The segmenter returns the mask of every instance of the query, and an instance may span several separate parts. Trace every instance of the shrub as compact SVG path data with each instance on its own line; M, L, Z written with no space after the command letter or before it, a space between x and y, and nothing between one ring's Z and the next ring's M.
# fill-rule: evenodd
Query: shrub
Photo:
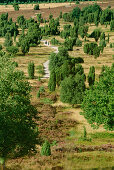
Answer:
M114 43L110 43L110 48L114 48Z
M30 79L33 79L34 77L34 73L35 67L33 62L29 62L28 65L28 74Z
M76 41L76 45L77 47L81 47L82 45L82 41L78 39Z
M62 11L60 11L59 19L60 18L62 18Z
M51 155L51 152L50 143L47 141L45 141L41 149L41 155L44 156L42 155L49 156Z
M18 51L19 53L19 51L18 47L12 46L9 47L8 48L7 46L6 51L12 55L15 55Z
M15 61L14 60L13 65L16 67L18 67L18 63Z
M20 8L18 3L14 3L13 6L15 11L18 11L19 9Z
M38 73L44 75L44 66L43 65L39 65L38 67L37 65Z
M53 104L53 101L49 98L45 98L39 101L43 102L41 103L48 104Z
M34 10L39 10L39 4L37 4L34 6Z
M37 94L37 98L41 97L40 96L40 91L38 91Z
M76 1L76 5L79 4L79 1Z
M75 63L84 63L84 62L83 58L79 57L78 57L76 58L75 59Z
M58 45L59 43L59 41L57 39L53 38L51 40L51 44L54 45Z

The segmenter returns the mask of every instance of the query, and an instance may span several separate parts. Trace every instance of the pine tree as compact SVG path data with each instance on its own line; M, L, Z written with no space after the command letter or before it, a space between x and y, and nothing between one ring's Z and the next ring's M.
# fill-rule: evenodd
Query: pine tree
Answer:
M34 75L35 67L33 62L29 62L28 65L28 74L30 79L33 79L34 77Z

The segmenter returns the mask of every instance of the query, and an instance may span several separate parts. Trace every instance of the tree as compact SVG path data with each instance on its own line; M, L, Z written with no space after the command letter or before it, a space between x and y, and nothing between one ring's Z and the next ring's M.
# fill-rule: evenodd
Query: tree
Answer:
M110 25L110 31L114 31L114 20L111 20Z
M93 66L91 66L89 70L88 79L89 86L90 86L94 85L95 79L95 67Z
M26 28L26 21L24 17L24 15L20 15L22 16L18 16L17 19L17 23L18 23L20 28Z
M35 67L33 62L29 62L28 65L28 74L30 79L34 79L34 77Z
M48 86L49 90L53 92L54 90L55 92L56 84L56 75L54 70L53 69L50 73L50 78L48 84Z
M105 129L110 130L114 130L114 114L113 110L114 92L114 65L111 66L113 67L105 67L105 70L100 77L99 82L97 82L93 85L92 90L90 87L90 89L85 91L85 95L82 104L82 108L83 112L80 114L84 115L84 116L91 125L92 127L97 128L101 125L103 125Z
M67 48L67 50L72 51L73 49L73 44L74 46L73 41L73 39L69 38L70 39L66 39L64 43L65 48Z
M76 77L69 76L71 77L66 77L61 83L60 96L60 100L65 103L76 104L80 104L82 102L85 89L85 83L84 76L77 73L75 76Z
M10 32L6 33L5 37L4 46L7 47L14 45L13 44L12 38L10 33L8 33Z
M30 45L27 39L25 38L21 41L20 48L21 46L21 50L24 55L29 52L30 46Z
M37 110L31 105L30 100L30 94L31 88L29 84L25 79L24 73L21 71L15 71L15 68L13 62L11 62L7 55L6 56L4 52L1 52L0 55L0 156L4 161L8 156L9 154L13 154L22 155L26 154L31 151L35 151L35 144L38 143L37 139L38 135L35 121L37 117Z
M93 50L93 54L95 57L95 58L99 57L100 53L100 47L95 47Z
M90 37L95 39L96 43L100 37L101 33L102 32L98 29L96 29L91 33Z
M75 18L79 19L81 11L79 7L75 7L72 12L72 17Z
M100 36L100 40L105 40L105 33L103 31Z
M99 44L101 52L103 53L104 47L106 47L106 43L104 39L102 39Z

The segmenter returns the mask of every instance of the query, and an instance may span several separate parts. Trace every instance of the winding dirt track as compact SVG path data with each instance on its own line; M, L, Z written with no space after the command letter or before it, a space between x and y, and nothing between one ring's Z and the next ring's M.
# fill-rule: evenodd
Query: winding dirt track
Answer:
M42 77L45 78L49 78L50 77L49 64L49 60L48 60L43 64L45 73L46 74ZM54 53L58 53L58 47L54 46L53 46L46 40L41 40L41 42L43 42L45 46L47 46L55 50Z

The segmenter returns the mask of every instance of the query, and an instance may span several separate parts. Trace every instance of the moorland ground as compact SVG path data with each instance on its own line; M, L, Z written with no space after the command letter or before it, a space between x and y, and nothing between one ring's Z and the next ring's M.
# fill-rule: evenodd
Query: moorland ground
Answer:
M31 47L29 53L24 56L19 52L12 60L18 62L19 66L17 69L23 70L25 74L32 87L31 95L32 95L31 101L34 106L38 109L39 114L39 118L38 125L40 138L47 139L52 143L56 144L52 147L52 155L48 157L44 156L40 156L40 150L41 146L37 145L37 153L34 155L29 155L21 158L13 159L9 159L7 163L7 169L14 170L21 170L55 169L63 169L67 170L78 169L86 169L99 168L114 169L114 159L113 155L112 144L114 147L114 139L113 132L106 131L102 126L96 130L92 129L83 116L80 115L81 110L79 104L72 108L72 105L61 103L59 97L59 89L52 93L49 92L48 87L48 79L44 79L38 80L39 73L38 72L37 67L47 61L50 54L53 50L49 47L45 46L42 42L39 46L35 47ZM82 57L84 61L83 65L85 74L88 75L89 70L90 66L95 66L96 80L98 80L98 77L101 71L102 65L110 66L113 62L114 56L114 48L110 48L110 43L114 42L114 32L110 32L109 24L107 27L100 25L98 27L104 31L107 39L108 33L110 34L110 41L105 48L103 53L96 59L92 56L85 54L83 51L84 40L80 38L83 43L82 47L78 47L74 46L73 51L69 52L70 56L75 57ZM41 7L38 13L42 13L43 18L48 18L51 12L55 18L60 15L60 11L65 12L71 11L76 5L71 3L71 7L68 3L62 4L40 4ZM8 12L9 16L15 21L18 16L23 15L26 17L24 18L36 17L37 12L33 10L33 5L27 5L20 5L20 11L13 11L13 8L9 6L5 7L4 8L0 7L0 12ZM28 61L33 61L35 65L35 77L33 80L29 80L27 71ZM79 139L83 134L83 126L85 126L87 131L88 138L91 138L91 140L85 141L80 141ZM100 4L102 8L106 8L109 4L113 9L114 5L112 0L103 2L99 0L98 4ZM39 100L37 97L37 92L40 86L45 86L45 91ZM54 37L62 43L64 41L59 36L43 37L49 41ZM68 23L63 21L63 19L60 19L60 30L63 29L63 26ZM81 8L93 2L81 2L79 5ZM95 29L95 25L91 24L89 27L89 34ZM0 38L0 43L3 44L5 38ZM91 39L87 38L88 41L94 41ZM88 83L86 82L86 83L88 87ZM48 102L45 100L48 99Z

